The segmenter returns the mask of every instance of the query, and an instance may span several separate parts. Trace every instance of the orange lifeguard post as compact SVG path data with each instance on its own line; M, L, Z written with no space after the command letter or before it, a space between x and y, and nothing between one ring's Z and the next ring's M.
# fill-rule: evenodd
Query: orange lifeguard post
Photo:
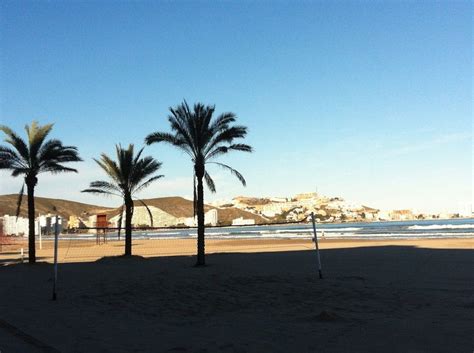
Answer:
M108 226L107 215L105 214L97 214L96 219L96 226L97 230L96 237L96 243L100 245L100 233L102 230L103 243L107 243L107 233L106 233Z

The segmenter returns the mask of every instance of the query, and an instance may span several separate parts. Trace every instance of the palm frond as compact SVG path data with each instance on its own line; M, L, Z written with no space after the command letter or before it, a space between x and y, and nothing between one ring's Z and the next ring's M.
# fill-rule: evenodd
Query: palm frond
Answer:
M146 209L149 215L150 219L151 227L153 227L153 216L151 211L144 201L140 199L137 199L137 201L139 201Z
M19 174L28 169L28 166L17 152L9 148L4 146L0 146L0 169L10 169Z
M50 162L43 164L40 170L39 169L39 173L44 172L49 172L55 174L65 172L73 172L77 173L78 172L75 168L66 167L58 163L50 161Z
M25 162L29 163L30 155L29 150L27 144L12 130L6 126L2 125L0 125L0 131L3 131L7 137L6 139L5 137L5 142L6 142L13 146L18 152Z
M39 150L37 154L36 160L40 170L45 164L51 161L56 163L75 162L82 161L78 154L77 148L73 146L63 146L61 141L54 139L52 139L43 144Z
M210 127L210 130L217 132L224 130L228 128L229 124L235 122L236 118L235 114L231 112L227 112L219 115L214 121Z
M29 173L30 172L30 168L26 168L16 167L17 168L13 168L12 171L11 175L14 177L16 177L20 175L25 175Z
M95 181L90 183L90 187L94 189L100 189L105 191L109 191L111 193L117 193L117 196L121 196L123 191L119 187L114 184L107 181Z
M180 149L192 157L192 151L186 143L186 141L182 138L169 133L155 132L148 135L145 139L145 144L150 145L154 143L158 143L163 142L176 147Z
M215 164L223 168L228 170L239 179L243 186L246 186L246 181L242 174L238 172L238 171L227 165L222 163L216 162L208 162L214 164Z
M140 160L134 165L130 174L129 180L132 192L138 188L144 188L140 185L143 180L158 171L161 167L162 163L159 162L149 156ZM152 181L156 180L162 176L160 176L152 180Z
M247 135L247 128L243 126L233 126L218 132L214 135L211 141L207 144L205 152L206 155L215 148L220 146L223 144L232 144L234 139L243 138Z
M215 184L213 180L208 173L209 172L205 172L204 177L204 178L209 189L213 194L214 192L215 194L216 190Z
M24 189L25 183L23 183L22 187L19 193L17 201L16 214L16 219L17 221L20 213L20 212L22 201L24 193Z
M118 164L105 154L103 154L105 153L101 154L101 160L95 159L96 158L93 159L106 173L113 180L117 183L122 183L122 176Z
M163 177L163 175L152 175L161 168L162 163L149 156L142 156L143 148L138 151L136 156L134 152L134 145L130 144L126 149L119 144L115 146L116 148L116 160L113 160L104 153L101 154L101 160L93 159L104 171L110 179L110 181L96 181L90 183L89 189L84 190L81 192L89 192L99 194L113 195L120 196L124 199L124 205L126 200L155 181Z
M246 152L251 153L253 152L253 148L249 145L245 144L233 144L229 146L228 145L229 150L233 150Z
M81 190L81 192L86 193L102 194L109 195L113 195L118 196L111 192L101 189L88 188L88 189Z
M125 205L123 204L121 208L120 214L118 222L118 239L120 239L120 236L122 225L123 216L124 208Z
M139 192L147 187L152 183L157 180L164 177L164 175L159 175L152 177L134 189L134 192Z
M48 124L41 126L35 121L33 121L30 126L26 125L25 129L27 133L29 143L30 157L32 160L36 159L38 152L43 144L47 136L53 128L53 124Z

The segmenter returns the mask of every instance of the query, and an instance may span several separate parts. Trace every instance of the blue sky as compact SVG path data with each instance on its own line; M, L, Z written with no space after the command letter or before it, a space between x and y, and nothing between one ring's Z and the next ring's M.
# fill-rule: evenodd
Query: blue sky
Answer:
M210 169L217 182L217 195L206 194L207 200L224 199L240 195L290 195L314 190L381 208L414 208L422 210L455 210L460 204L472 201L472 28L472 4L468 2L268 2L264 1L226 2L203 1L183 2L132 2L90 1L13 2L5 1L0 4L0 122L22 132L23 126L35 119L42 123L55 122L53 136L78 147L85 162L76 165L79 175L41 175L37 195L116 206L120 201L79 193L90 181L102 178L102 174L91 160L102 152L113 153L115 143L143 145L144 136L153 131L168 131L167 110L185 99L191 103L197 101L216 105L217 112L232 111L238 115L239 123L249 126L248 142L256 149L254 154L237 153L223 159L243 173L249 182L245 189L231 176L220 170ZM145 197L176 195L190 197L192 193L191 164L187 157L167 146L153 145L145 151L163 162L162 172L166 177L140 196ZM18 193L22 182L1 171L0 193Z

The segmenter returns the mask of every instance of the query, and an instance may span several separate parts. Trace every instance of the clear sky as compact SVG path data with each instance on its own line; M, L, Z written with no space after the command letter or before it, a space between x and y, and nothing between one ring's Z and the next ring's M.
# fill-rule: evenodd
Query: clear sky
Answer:
M24 134L23 126L35 119L42 123L55 122L52 137L59 137L66 144L77 146L85 162L76 164L79 175L40 175L37 195L118 206L119 200L79 193L91 181L104 178L92 159L102 152L113 153L115 143L143 145L143 139L150 131L168 131L167 109L185 100L215 104L217 112L231 111L237 114L239 122L249 127L248 143L256 149L254 154L237 153L223 159L245 175L249 185L244 189L234 177L220 170L210 169L216 180L217 195L206 194L207 201L242 196L289 196L295 193L315 191L380 208L413 208L421 210L456 210L459 204L472 201L472 124L472 30L472 2L348 2L243 1L233 2L201 1L184 2L40 1L2 1L0 29L0 122ZM162 172L167 177L140 195L146 197L176 195L192 197L191 164L187 157L167 146L153 145L144 150L163 162ZM0 171L0 193L17 193L23 181Z

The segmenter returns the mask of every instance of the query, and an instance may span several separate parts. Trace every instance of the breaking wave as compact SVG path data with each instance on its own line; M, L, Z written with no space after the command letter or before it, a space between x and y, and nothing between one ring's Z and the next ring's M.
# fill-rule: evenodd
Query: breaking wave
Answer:
M425 226L421 225L417 225L409 226L408 229L413 230L425 230L446 229L474 229L474 224L462 224L458 225L450 224L434 224L432 225L427 225Z

